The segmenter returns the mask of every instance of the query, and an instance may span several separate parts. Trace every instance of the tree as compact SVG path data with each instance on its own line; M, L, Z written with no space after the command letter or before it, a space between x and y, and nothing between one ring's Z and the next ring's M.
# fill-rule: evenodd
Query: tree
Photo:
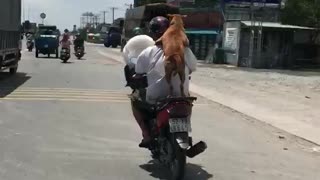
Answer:
M320 1L318 0L288 0L282 13L282 22L285 23L289 24L306 26L320 28Z
M304 26L313 27L317 29L317 30L313 38L313 40L317 39L320 33L320 0L287 0L285 6L283 10L281 20L282 18L282 23L287 24L297 25Z

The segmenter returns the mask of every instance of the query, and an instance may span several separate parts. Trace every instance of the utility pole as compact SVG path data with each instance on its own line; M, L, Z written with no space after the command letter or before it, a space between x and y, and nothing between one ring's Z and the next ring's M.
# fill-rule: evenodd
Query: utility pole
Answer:
M30 20L30 6L28 6L28 15L27 13L28 17L28 20Z
M23 12L23 21L25 21L25 0L22 0Z
M114 11L119 8L115 7L112 7L110 8L112 11L112 23L114 23Z
M103 15L103 24L106 24L106 13L108 13L108 11L102 11Z

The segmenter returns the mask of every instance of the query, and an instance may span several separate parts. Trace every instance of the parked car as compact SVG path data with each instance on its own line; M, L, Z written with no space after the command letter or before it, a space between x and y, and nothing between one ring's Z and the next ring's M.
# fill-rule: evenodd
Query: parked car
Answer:
M104 42L105 47L109 47L112 46L114 48L119 47L117 46L121 45L121 31L119 27L110 27Z

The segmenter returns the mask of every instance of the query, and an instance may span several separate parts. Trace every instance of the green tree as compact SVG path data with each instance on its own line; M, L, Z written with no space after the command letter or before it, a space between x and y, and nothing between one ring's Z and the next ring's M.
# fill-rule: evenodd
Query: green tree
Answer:
M287 0L285 7L283 10L281 19L284 24L288 24L304 26L312 27L317 28L317 30L313 38L314 40L319 36L320 32L320 0Z
M282 13L282 19L283 23L307 26L319 28L320 26L320 1L318 0L288 0Z

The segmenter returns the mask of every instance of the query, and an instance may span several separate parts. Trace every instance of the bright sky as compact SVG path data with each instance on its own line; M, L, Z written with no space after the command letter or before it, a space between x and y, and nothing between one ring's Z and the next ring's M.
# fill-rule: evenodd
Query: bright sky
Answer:
M76 24L78 28L80 24L80 18L82 13L87 11L99 14L101 14L101 21L103 18L101 11L107 10L106 19L107 23L112 21L112 14L111 7L115 7L119 8L115 10L115 18L124 17L125 10L128 8L125 4L133 3L133 0L22 0L24 6L25 14L24 12L25 19L29 19L33 22L41 23L40 13L43 12L47 14L47 17L44 24L57 25L60 30L67 28L71 31L74 24Z

